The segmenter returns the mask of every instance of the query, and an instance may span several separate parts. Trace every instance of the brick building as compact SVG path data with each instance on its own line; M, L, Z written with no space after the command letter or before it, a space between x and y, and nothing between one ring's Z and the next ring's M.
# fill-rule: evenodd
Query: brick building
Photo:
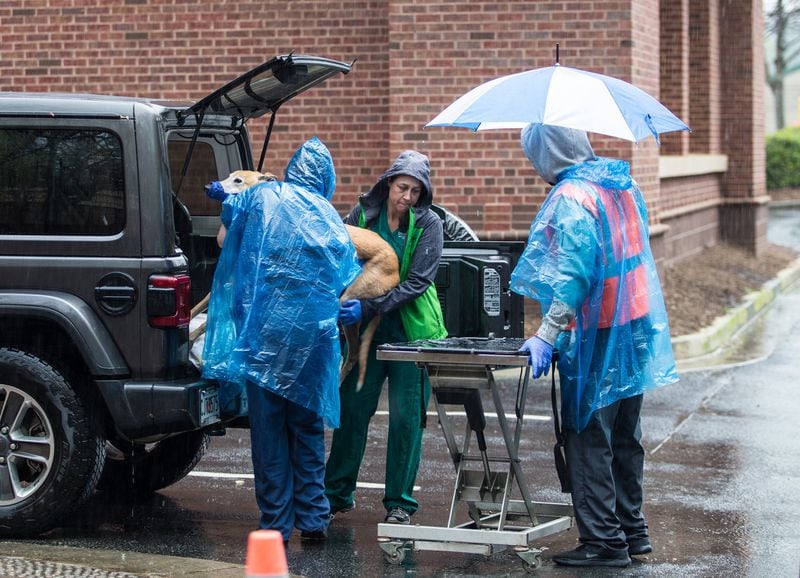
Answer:
M338 172L337 207L343 213L402 149L415 148L431 156L436 202L458 213L484 238L523 239L546 190L520 151L517 131L473 133L455 129L422 129L423 125L457 97L482 82L501 75L553 64L555 43L560 43L561 63L621 77L656 96L694 129L692 133L665 134L661 148L651 139L638 144L592 135L597 153L629 159L648 200L655 253L662 262L678 259L724 239L758 252L767 237L762 107L763 89L762 0L577 0L561 1L343 0L282 2L214 0L5 0L0 6L0 90L90 92L194 100L276 54L293 51L356 62L353 71L292 101L279 111L266 166L280 175L295 148L314 133L330 145ZM260 118L252 128L257 151L265 128Z

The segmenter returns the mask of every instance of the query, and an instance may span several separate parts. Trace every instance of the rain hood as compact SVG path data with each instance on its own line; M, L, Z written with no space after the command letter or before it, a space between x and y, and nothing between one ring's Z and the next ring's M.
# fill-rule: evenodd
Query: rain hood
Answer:
M284 181L263 183L227 198L223 204L222 220L228 230L213 281L204 351L203 377L217 379L222 383L221 402L223 407L243 391L246 379L320 415L331 428L339 425L339 398L338 394L340 354L337 320L340 294L360 272L355 250L340 217L329 201L335 189L335 171L329 151L315 136L300 147L287 166Z
M514 292L539 302L545 315L555 300L565 304L575 312L575 319L554 343L560 354L558 365L561 385L563 423L565 427L579 431L585 427L592 413L617 401L678 380L662 292L649 244L649 227L644 200L624 161L601 158L586 160L587 148L575 145L570 129L553 130L548 126L546 145L539 141L541 131L523 131L523 148L536 169L556 177L556 184L547 196L532 225L525 250L512 274L511 287ZM543 151L532 148L550 146L554 160L548 163ZM565 138L560 139L552 133L561 131Z
M557 181L560 173L574 164L596 159L585 131L533 123L526 126L521 133L521 142L523 150L537 174L553 186Z
M392 164L383 174L367 194L361 196L360 201L365 211L366 221L371 221L377 214L382 204L388 196L389 190L389 180L399 175L406 175L417 179L422 183L423 189L417 202L412 208L417 219L423 216L431 206L433 201L433 191L430 178L430 164L427 156L414 150L406 150L399 154Z

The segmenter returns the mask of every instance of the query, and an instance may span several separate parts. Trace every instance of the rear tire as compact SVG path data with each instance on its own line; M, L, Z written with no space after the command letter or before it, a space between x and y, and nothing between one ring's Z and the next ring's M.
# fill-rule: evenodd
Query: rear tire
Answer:
M209 436L200 430L178 434L150 444L132 443L118 440L107 444L107 458L100 485L102 490L113 492L137 499L147 497L158 490L171 485L188 475L204 455L209 443Z
M0 348L0 536L33 536L55 527L93 494L98 482L105 456L105 444L88 400L62 374L40 358L15 349Z

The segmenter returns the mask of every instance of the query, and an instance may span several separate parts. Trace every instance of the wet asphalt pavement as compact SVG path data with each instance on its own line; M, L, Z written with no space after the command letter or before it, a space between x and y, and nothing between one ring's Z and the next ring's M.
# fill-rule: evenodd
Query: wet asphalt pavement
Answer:
M628 569L564 569L549 561L551 553L576 546L576 528L534 541L530 546L545 549L537 576L716 576L793 577L800 575L800 408L797 361L800 344L800 286L781 295L762 320L728 355L729 365L713 369L682 371L680 383L646 394L643 415L644 444L647 451L644 510L654 548L653 554L636 558ZM226 436L213 439L209 452L191 475L145 502L125 505L113 496L99 494L71 524L36 540L0 543L0 576L38 575L3 573L2 559L15 547L75 547L87 557L83 564L119 569L125 553L151 562L125 568L132 576L242 576L248 532L256 528L258 517L253 491L248 430L229 430ZM354 511L335 518L327 543L307 545L294 535L286 552L292 574L310 577L392 576L483 577L527 576L520 559L510 550L487 556L454 552L410 551L401 565L387 564L377 542L376 524L382 521L384 511L381 502L387 420L384 402L373 422ZM570 496L560 493L552 461L553 425L550 417L549 380L541 378L529 385L520 454L534 501L566 503ZM424 456L417 481L420 510L413 518L413 524L444 526L456 475L434 413L430 413L424 440ZM770 240L800 246L797 209L771 212ZM517 382L517 372L505 370L499 383L506 412L513 411ZM504 457L497 419L487 417L487 442L491 452ZM116 564L93 562L91 551L113 551L118 558ZM209 560L205 567L176 558L161 558L155 555ZM231 563L226 574L213 563ZM491 402L483 400L487 413L493 409Z

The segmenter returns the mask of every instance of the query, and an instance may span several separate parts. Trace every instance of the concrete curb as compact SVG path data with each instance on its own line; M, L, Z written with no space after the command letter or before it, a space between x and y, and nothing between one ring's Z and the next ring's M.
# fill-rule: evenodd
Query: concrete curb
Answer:
M14 564L15 559L27 561L38 561L42 566L35 575L68 576L118 576L122 575L152 578L240 578L244 576L245 566L203 559L186 558L182 557L64 546L57 546L11 541L0 541L0 568ZM23 574L29 576L34 574Z
M785 269L779 272L776 278L765 283L760 290L746 295L742 303L725 315L717 318L710 326L692 334L674 337L672 343L676 361L686 361L715 353L731 341L734 336L752 321L762 315L780 294L786 292L800 277L800 259L797 259Z

